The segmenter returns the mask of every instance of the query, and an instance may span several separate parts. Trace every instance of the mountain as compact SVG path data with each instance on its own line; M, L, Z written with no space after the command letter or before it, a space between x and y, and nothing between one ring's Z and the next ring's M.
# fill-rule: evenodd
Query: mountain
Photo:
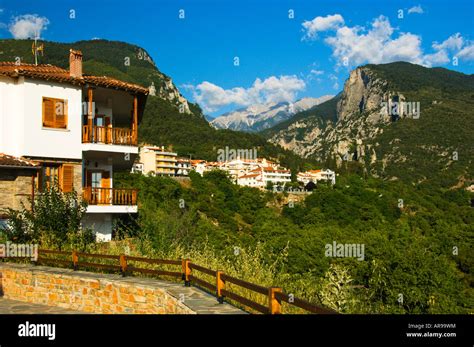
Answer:
M116 41L100 40L88 40L69 43L62 43L47 41L41 41L45 47L43 56L39 56L39 63L53 65L68 69L69 65L68 59L70 47L83 52L83 70L85 74L110 76L121 80L142 85L146 87L154 85L158 96L165 99L175 105L181 105L186 114L191 112L188 102L181 94L172 81L170 77L161 72L156 66L153 60L146 50L136 45ZM0 61L15 61L19 60L24 63L34 63L34 58L31 52L32 40L19 40L8 39L0 41Z
M344 170L350 168L391 180L400 179L415 183L427 181L434 182L450 187L472 185L474 149L472 145L474 112L474 75L469 75L441 68L428 68L404 62L362 66L351 72L342 92L332 99L307 111L295 115L289 120L262 132L268 140L307 158L311 158L327 166Z
M326 95L319 98L304 98L292 103L286 102L262 104L253 105L230 112L224 114L211 121L211 124L218 129L228 129L240 131L253 132L260 131L271 127L281 122L291 118L295 114L307 110L333 97L332 95Z
M237 149L257 149L257 154L278 160L288 167L295 170L301 167L307 161L290 151L268 142L261 136L257 134L249 134L225 130L215 130L204 117L199 105L191 103L183 97L168 75L161 72L148 52L143 48L129 43L104 40L90 40L68 43L63 43L44 41L44 56L39 56L39 63L50 64L65 68L69 66L68 57L70 48L81 50L83 54L83 70L85 74L104 75L149 87L153 84L156 90L155 96L149 94L143 118L139 128L139 141L159 145L173 145L173 149L180 155L209 160L216 160L218 149L227 147ZM33 57L31 53L32 40L21 40L5 39L0 41L0 61L20 61L26 63L33 63Z

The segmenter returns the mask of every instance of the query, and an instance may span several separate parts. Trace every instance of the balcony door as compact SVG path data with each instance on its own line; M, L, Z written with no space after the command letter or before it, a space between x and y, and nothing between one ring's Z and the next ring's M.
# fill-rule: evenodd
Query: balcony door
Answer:
M92 171L87 171L87 179L86 186L91 188L91 200L93 204L112 204L112 194L110 172L102 170L94 170Z

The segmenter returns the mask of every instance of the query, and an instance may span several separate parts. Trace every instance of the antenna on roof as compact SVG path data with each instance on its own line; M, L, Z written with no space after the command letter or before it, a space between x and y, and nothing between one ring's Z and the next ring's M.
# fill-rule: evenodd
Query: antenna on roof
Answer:
M42 44L38 45L37 40L39 38L37 33L36 31L34 41L32 45L32 52L34 56L35 60L35 65L38 65L38 52L41 52L41 56L43 56L44 48L44 44Z

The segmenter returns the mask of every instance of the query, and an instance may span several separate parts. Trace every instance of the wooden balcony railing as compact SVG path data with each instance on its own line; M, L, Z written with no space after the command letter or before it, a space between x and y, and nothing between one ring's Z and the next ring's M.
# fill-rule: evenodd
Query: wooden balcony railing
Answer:
M90 205L127 205L129 206L137 204L137 195L138 191L135 189L127 189L105 188L85 187L83 190L83 197L86 202Z
M92 126L84 125L82 132L82 143L92 143L107 144L122 145L137 146L137 136L136 131L126 128L119 128L104 126Z

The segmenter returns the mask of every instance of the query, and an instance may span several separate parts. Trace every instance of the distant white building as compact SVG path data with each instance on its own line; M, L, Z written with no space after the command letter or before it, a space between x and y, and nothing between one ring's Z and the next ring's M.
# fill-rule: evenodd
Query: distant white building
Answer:
M286 169L275 169L271 167L263 167L259 169L261 173L263 182L264 186L265 188L270 181L273 185L276 185L284 187L286 183L290 183L291 181L291 171Z
M175 175L178 176L188 176L190 171L191 171L191 163L189 159L185 158L177 158L176 167L176 171Z
M291 182L291 171L284 169L275 169L272 167L260 167L242 175L237 178L237 184L244 186L255 187L263 189L267 187L268 183L272 183L275 187L276 186L284 187L287 183Z
M140 162L135 162L132 167L131 172L134 173L142 173L143 175L144 169L144 164Z
M301 172L297 174L297 181L302 183L306 185L310 182L316 183L319 181L329 181L333 186L336 182L335 172L331 170L327 169L328 170L310 170L305 172Z
M265 186L262 179L261 173L248 173L250 174L245 174L238 177L237 180L237 184L241 186L253 187L258 188L265 188Z
M191 170L195 171L201 175L203 175L206 170L207 172L207 162L204 160L190 160L191 168Z
M284 186L286 183L291 182L291 172L281 167L276 163L264 158L250 159L238 159L226 162L207 162L203 160L191 160L192 169L202 175L204 172L219 169L228 173L231 180L238 185L261 188L265 188L270 181L275 185Z

